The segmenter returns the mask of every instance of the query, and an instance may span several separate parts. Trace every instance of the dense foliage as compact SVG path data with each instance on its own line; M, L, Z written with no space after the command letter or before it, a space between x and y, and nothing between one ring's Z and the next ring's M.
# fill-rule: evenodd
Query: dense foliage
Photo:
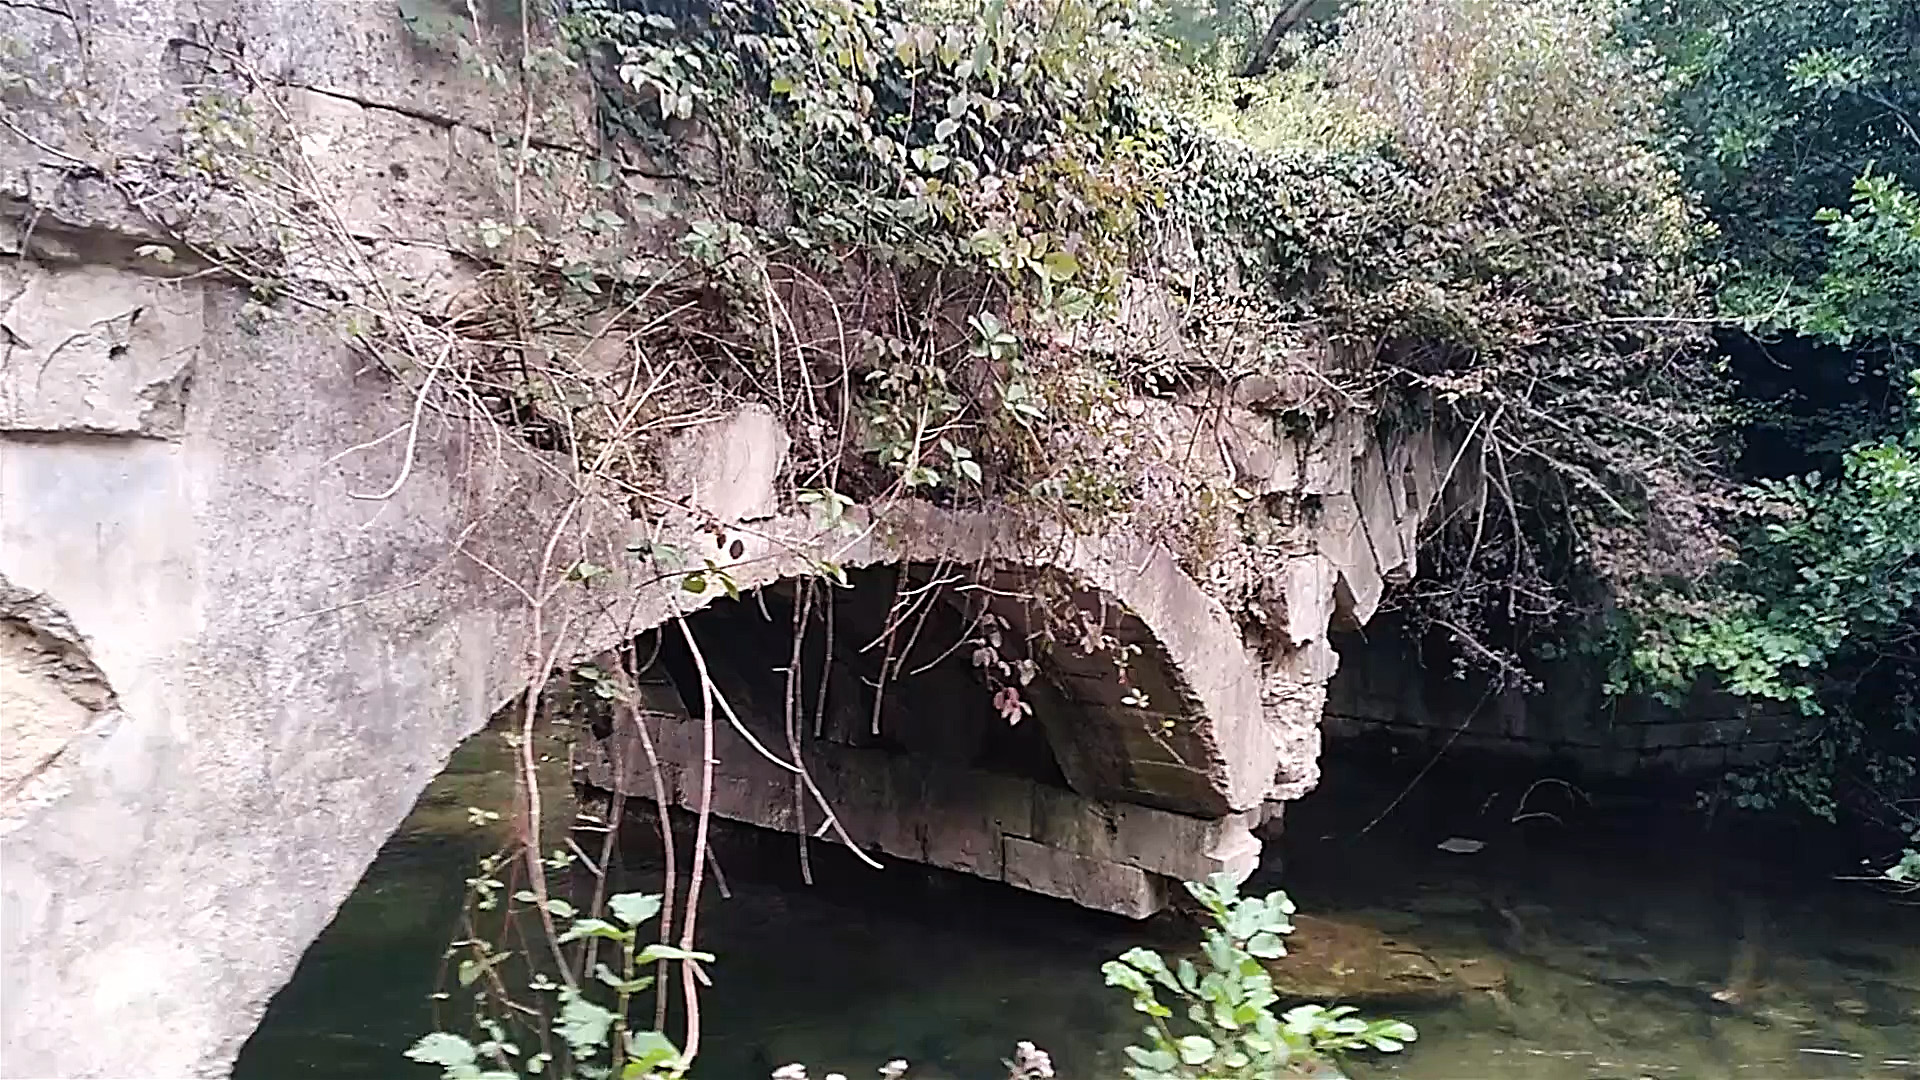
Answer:
M1723 794L1738 808L1796 808L1907 832L1920 828L1920 374L1920 5L1908 0L1646 0L1625 4L1531 0L1496 4L1371 0L1350 5L1335 34L1294 34L1289 71L1251 84L1221 74L1267 12L1222 6L1209 37L1181 4L1156 5L1180 36L1181 109L1250 145L1268 172L1220 201L1245 207L1245 222L1288 219L1256 193L1289 185L1268 164L1276 157L1331 152L1370 177L1353 188L1368 210L1337 209L1311 225L1320 244L1359 244L1329 278L1278 278L1332 336L1385 347L1387 370L1474 438L1493 505L1453 519L1427 545L1432 575L1412 587L1416 620L1445 632L1466 657L1526 681L1528 644L1613 623L1623 629L1619 683L1685 705L1702 688L1730 692L1757 720L1786 713L1789 747L1780 762L1730 776ZM1183 193L1237 183L1210 162L1206 173ZM1320 207L1341 207L1338 187L1320 188ZM1282 256L1273 266L1330 265Z
M1721 554L1712 509L1721 454L1724 381L1703 355L1698 325L1708 299L1700 220L1657 143L1662 71L1648 54L1617 49L1608 7L1579 0L1470 5L1430 0L1377 0L1353 8L1323 58L1327 102L1382 125L1387 156L1406 161L1421 181L1408 241L1375 255L1392 274L1365 302L1381 313L1370 332L1405 351L1399 377L1424 393L1455 431L1468 432L1484 494L1478 512L1459 516L1428 544L1440 572L1423 585L1415 613L1485 659L1523 645L1527 634L1576 622L1607 593L1665 574L1694 575Z
M1758 706L1783 701L1803 717L1784 763L1732 777L1730 792L1741 807L1799 806L1831 820L1843 812L1914 836L1920 833L1920 361L1920 4L1905 0L1681 2L1645 6L1628 31L1666 54L1678 79L1672 98L1678 160L1720 228L1726 271L1719 302L1757 341L1728 340L1764 373L1743 380L1749 441L1776 451L1750 461L1739 556L1718 575L1672 586L1641 621L1634 673L1656 688L1676 693L1704 676Z
M1622 632L1618 684L1680 700L1706 686L1807 718L1786 765L1733 779L1739 805L1863 811L1887 825L1912 827L1916 644L1913 353L1920 302L1914 190L1920 167L1914 1L1363 0L1347 7L1273 0L923 3L578 0L564 18L573 58L596 73L608 143L696 180L701 201L680 244L727 304L700 348L730 350L728 377L791 416L806 497L822 507L907 494L955 502L1022 502L1079 529L1125 527L1166 542L1194 566L1256 510L1156 460L1138 399L1293 372L1308 352L1347 361L1286 406L1304 426L1356 407L1386 423L1438 423L1457 439L1460 500L1425 545L1427 574L1405 591L1415 621L1503 679L1529 683L1529 648L1609 621ZM1142 290L1166 299L1190 345L1176 356L1087 331ZM568 272L576 286L621 279L619 261Z
M849 462L831 437L810 448L822 479L881 466L867 486L950 497L1036 500L1076 525L1124 514L1136 530L1192 530L1208 497L1136 452L1124 398L1289 371L1306 348L1351 358L1329 393L1292 403L1306 422L1334 407L1437 414L1471 445L1459 468L1487 481L1488 498L1455 519L1422 611L1486 656L1508 656L1502 644L1591 603L1602 584L1703 565L1719 552L1704 507L1712 496L1720 381L1698 352L1706 295L1697 215L1653 141L1659 75L1645 56L1611 48L1609 14L1569 0L1407 0L1361 5L1321 44L1260 81L1229 74L1275 6L1223 5L1208 35L1193 9L1167 4L991 4L983 12L828 3L775 6L725 0L685 12L675 5L580 5L574 35L602 70L614 128L697 169L726 195L689 239L692 251L748 284L737 322L764 335L756 363L788 364L778 324L754 290L792 263L828 282L850 264L889 267L910 291L885 332L867 324L859 356L795 357L817 369L768 382L828 384L849 368L860 384L861 457ZM1198 348L1183 355L1041 347L1137 287L1164 293ZM926 315L953 306L998 309L993 324L975 323L968 360ZM689 126L718 132L721 155L683 134ZM840 426L822 415L798 429L833 434ZM1191 536L1161 536L1193 558Z

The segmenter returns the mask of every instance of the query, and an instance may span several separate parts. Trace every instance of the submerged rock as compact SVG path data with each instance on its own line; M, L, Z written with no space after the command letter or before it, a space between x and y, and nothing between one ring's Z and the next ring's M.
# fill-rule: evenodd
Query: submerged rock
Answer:
M1450 960L1433 956L1368 924L1324 916L1295 915L1295 932L1287 937L1288 956L1267 962L1278 990L1285 997L1324 1002L1367 1002L1421 1005L1445 1003L1471 991L1497 990L1506 983L1506 967L1490 957Z

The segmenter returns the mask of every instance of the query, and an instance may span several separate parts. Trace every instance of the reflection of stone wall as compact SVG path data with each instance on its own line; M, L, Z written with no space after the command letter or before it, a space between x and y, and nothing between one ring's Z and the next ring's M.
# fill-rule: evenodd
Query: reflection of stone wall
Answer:
M1623 775L1650 770L1693 773L1765 759L1779 752L1788 731L1777 713L1749 714L1727 696L1699 693L1680 711L1643 697L1615 698L1604 694L1601 673L1591 664L1573 658L1552 663L1544 673L1546 689L1538 694L1504 693L1488 696L1480 678L1454 679L1442 665L1422 665L1416 646L1401 630L1397 620L1384 617L1363 631L1337 635L1342 665L1329 687L1325 727L1330 737L1385 734L1437 745L1450 740L1454 752L1563 760L1599 774Z

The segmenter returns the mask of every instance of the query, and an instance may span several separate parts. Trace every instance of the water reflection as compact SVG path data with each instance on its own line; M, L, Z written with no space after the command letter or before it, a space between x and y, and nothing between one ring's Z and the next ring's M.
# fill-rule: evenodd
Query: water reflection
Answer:
M1766 865L1718 862L1695 853L1651 848L1643 835L1511 834L1468 856L1436 850L1432 837L1380 829L1358 841L1338 816L1306 813L1290 826L1285 885L1313 920L1303 923L1301 989L1383 997L1422 1030L1410 1054L1356 1064L1356 1076L1417 1080L1675 1080L1920 1078L1920 912L1850 886L1771 880ZM956 876L896 864L877 874L814 846L815 888L800 886L791 839L734 837L721 853L734 895L703 907L703 947L720 955L706 999L702 1078L756 1080L788 1060L862 1077L893 1056L911 1060L919 1077L992 1077L1018 1038L1047 1047L1064 1077L1114 1077L1135 1018L1098 975L1099 962L1143 940L1165 948L1189 934L1174 918L1138 925ZM425 799L271 1007L234 1073L241 1080L389 1078L417 1074L399 1053L431 1023L426 996L458 913L463 878L495 839L466 821L474 785L500 782L506 760L483 744L466 750Z

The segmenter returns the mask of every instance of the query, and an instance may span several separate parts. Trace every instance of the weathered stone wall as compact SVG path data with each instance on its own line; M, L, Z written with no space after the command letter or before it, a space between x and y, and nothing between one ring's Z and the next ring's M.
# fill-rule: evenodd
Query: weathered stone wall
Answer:
M351 497L385 487L397 465L397 447L330 463L344 448L387 434L403 415L383 379L369 378L327 329L287 320L245 330L237 291L193 283L163 283L118 268L35 266L12 260L1 269L26 296L60 296L83 276L87 301L77 314L14 302L0 314L11 342L9 368L40 395L15 395L0 434L0 618L11 641L58 642L34 659L6 651L5 742L30 734L36 749L7 775L0 903L6 954L1 1068L15 1076L217 1075L265 1002L451 749L503 703L523 677L527 611L516 595L455 556L458 538L515 574L529 571L522 536L540 529L541 490L530 470L489 474L465 467L473 448L459 430L436 431L415 462L415 480L381 503ZM154 372L180 372L186 400L157 424L140 420L142 390ZM103 341L129 322L135 331L119 344ZM465 532L480 507L490 512L480 528ZM24 696L52 707L12 708Z
M389 435L406 420L408 402L322 319L254 307L243 290L138 253L161 236L88 161L160 154L178 146L190 39L211 29L255 46L255 60L366 129L377 159L344 142L315 160L413 176L421 202L384 223L448 265L430 211L446 202L453 124L489 99L415 56L385 4L84 3L0 6L7 80L0 143L0 740L7 748L0 804L1 1073L24 1077L221 1075L266 1003L448 753L526 683L530 637L526 603L473 558L530 581L561 490L533 459L502 460L479 432L430 416L405 485L377 500L403 466L403 445ZM389 237L368 241L376 255L403 247Z
M1543 687L1537 694L1511 689L1489 694L1484 677L1455 678L1447 665L1426 665L1397 620L1382 618L1359 633L1335 635L1342 665L1329 686L1324 728L1331 738L1380 735L1436 747L1444 744L1461 753L1553 762L1595 775L1699 774L1766 760L1783 751L1791 734L1781 715L1753 713L1731 698L1701 690L1680 710L1642 696L1611 696L1605 692L1603 674L1591 660L1571 656L1543 666Z
M1260 809L1219 817L1199 817L1136 804L1092 799L1068 788L1006 773L954 764L932 755L904 754L807 738L803 762L838 823L871 854L951 869L1138 919L1163 909L1170 881L1199 880L1222 870L1244 879L1257 865L1261 844L1253 833L1261 818ZM715 730L715 775L708 809L719 817L784 832L816 834L826 818L810 794L795 802L796 775L754 750L728 723L719 720ZM669 805L694 812L701 808L704 729L671 686L645 682L639 687L643 708L631 721L648 725ZM627 723L607 743L588 746L582 764L586 782L652 804L657 796L641 743ZM784 755L786 744L757 732Z

